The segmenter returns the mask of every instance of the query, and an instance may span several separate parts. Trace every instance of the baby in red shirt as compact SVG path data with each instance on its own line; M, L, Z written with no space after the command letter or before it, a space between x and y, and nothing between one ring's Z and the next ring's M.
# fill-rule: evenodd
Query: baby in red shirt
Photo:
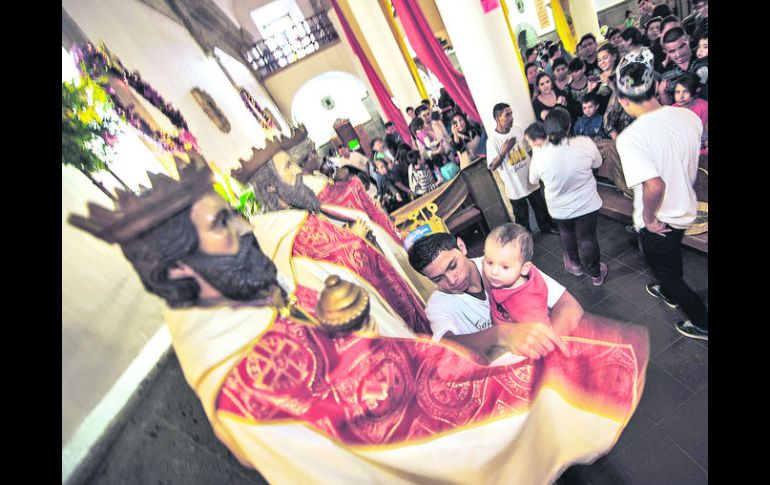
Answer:
M533 253L533 236L521 225L509 223L496 228L487 236L484 247L483 278L490 300L490 308L493 323L508 322L540 322L550 326L551 324L547 303L548 291L545 281L540 272L531 261Z

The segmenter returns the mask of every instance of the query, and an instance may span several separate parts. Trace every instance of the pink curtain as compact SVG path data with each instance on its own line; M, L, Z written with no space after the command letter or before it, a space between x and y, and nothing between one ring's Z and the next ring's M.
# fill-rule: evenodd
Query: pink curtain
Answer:
M417 0L392 0L397 14L404 28L407 37L421 62L427 66L438 78L449 94L461 109L470 117L480 122L481 119L477 110L464 76L457 71L449 60L440 44L434 35L419 5Z
M411 135L404 118L397 106L393 102L391 96L377 74L351 29L341 9L338 4L337 0L333 0L332 5L336 13L343 28L346 37L353 50L360 62L380 104L385 111L385 115L388 120L393 121L397 131L401 136L404 142L411 146Z

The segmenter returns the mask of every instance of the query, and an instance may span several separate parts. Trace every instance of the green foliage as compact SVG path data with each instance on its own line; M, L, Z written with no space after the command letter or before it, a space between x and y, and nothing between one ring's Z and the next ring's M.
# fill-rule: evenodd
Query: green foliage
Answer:
M251 186L243 186L236 180L225 174L221 174L222 182L214 182L214 190L226 201L227 201L234 210L247 219L261 211L261 205L257 199Z
M71 166L83 172L90 173L98 172L106 169L112 153L111 146L118 129L117 122L106 116L112 106L109 96L103 88L93 80L87 77L81 77L79 85L68 82L62 82L62 163Z

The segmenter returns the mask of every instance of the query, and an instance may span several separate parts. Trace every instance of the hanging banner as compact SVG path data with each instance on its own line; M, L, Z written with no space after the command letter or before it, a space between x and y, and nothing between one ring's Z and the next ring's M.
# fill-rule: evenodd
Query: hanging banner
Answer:
M535 6L540 26L541 29L544 29L550 26L544 0L535 0Z
M486 14L500 6L500 1L498 0L481 0L481 4L483 9L484 14Z

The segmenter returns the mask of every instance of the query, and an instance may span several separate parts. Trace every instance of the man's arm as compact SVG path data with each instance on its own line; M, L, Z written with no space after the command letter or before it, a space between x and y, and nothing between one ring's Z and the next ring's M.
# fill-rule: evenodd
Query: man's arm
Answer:
M494 170L498 168L502 163L504 159L515 145L517 141L516 136L505 141L498 156L493 159L489 164L488 167L490 170Z
M659 234L663 234L671 230L666 228L665 224L658 220L656 216L658 210L662 202L666 187L665 183L659 176L643 181L643 211L642 215L646 230Z
M553 328L557 335L571 335L574 330L585 313L580 303L567 291L565 291L555 305L551 308L551 320Z
M512 353L534 359L539 359L558 348L566 357L571 356L566 343L547 325L537 322L530 323L502 323L494 325L490 328L470 334L456 335L448 331L443 337L472 350L482 356L486 357L489 351L496 347L503 347Z

